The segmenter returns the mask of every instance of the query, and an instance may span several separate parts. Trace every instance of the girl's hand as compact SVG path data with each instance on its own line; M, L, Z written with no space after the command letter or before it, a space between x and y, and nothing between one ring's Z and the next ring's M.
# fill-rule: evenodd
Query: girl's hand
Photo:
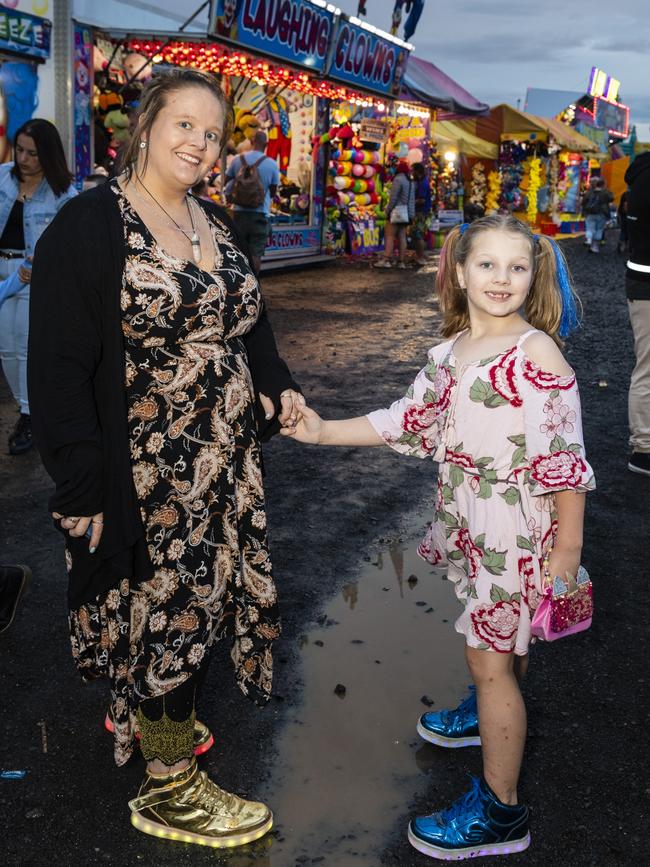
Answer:
M575 579L580 565L581 557L581 548L565 548L556 546L550 554L548 558L548 570L551 582L555 576L560 577L563 581L567 580L567 572Z
M281 427L280 433L285 436L289 436L300 442L312 444L320 444L324 426L324 420L313 410L306 405L302 396L300 396L300 414L296 421L295 425Z
M103 513L101 512L89 517L66 517L56 512L52 512L52 517L60 522L61 527L69 532L70 537L79 538L85 535L90 527L90 533L89 550L91 554L95 553L103 532Z

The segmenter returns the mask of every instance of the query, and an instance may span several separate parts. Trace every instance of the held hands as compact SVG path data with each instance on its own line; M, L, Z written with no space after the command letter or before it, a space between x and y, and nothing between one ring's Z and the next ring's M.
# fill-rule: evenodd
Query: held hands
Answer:
M85 535L89 537L89 550L91 554L95 553L103 532L103 513L101 512L89 517L66 517L54 511L51 516L56 520L60 522L61 529L68 530L70 537L79 538Z
M300 393L292 389L288 389L280 394L281 407L278 419L282 427L293 428L295 425L300 415L301 407L300 400L304 405L304 399ZM271 399L263 393L259 393L259 399L265 412L265 419L270 420L275 414L275 408Z
M312 409L306 405L304 397L300 394L299 410L299 414L294 425L287 424L281 428L280 433L284 436L290 437L302 443L315 444L319 444L323 435L324 425L324 420Z

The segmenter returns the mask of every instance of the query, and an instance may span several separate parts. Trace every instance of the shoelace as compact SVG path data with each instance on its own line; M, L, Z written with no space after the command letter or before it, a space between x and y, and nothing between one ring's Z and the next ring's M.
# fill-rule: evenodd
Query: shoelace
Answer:
M477 710L476 699L476 695L473 687L470 687L470 694L459 706L457 710L463 715L476 714Z
M475 815L482 801L482 795L480 787L480 778L471 776L472 788L455 802L448 808L442 812L441 817L447 824L458 818L464 818L469 815Z
M470 687L470 694L466 699L462 701L456 709L446 712L445 721L446 722L450 721L453 717L457 716L463 719L468 716L477 714L476 696L474 687Z
M207 808L212 812L227 813L234 817L239 812L238 797L223 790L209 779L205 772L201 772L200 777L200 782L192 800Z

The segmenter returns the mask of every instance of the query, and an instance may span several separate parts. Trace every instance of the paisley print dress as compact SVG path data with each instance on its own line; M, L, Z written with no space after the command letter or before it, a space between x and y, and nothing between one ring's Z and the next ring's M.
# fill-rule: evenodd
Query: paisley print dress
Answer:
M173 257L162 250L114 181L125 230L126 259L121 298L132 472L155 576L140 584L126 579L94 602L70 613L73 653L84 678L107 674L111 680L116 762L122 765L132 753L136 709L141 700L166 694L195 677L205 665L211 644L226 633L233 637L232 656L240 689L259 703L269 697L272 673L271 643L280 633L276 596L266 536L266 520L252 387L243 337L257 322L262 302L257 280L226 226L210 216L216 258L212 274L201 270L193 262Z
M368 414L368 419L386 443L401 453L439 462L436 504L432 524L418 550L421 556L433 565L446 566L464 610L454 625L472 648L526 655L531 637L531 613L538 605L542 588L542 560L554 541L557 525L555 493L566 490L585 492L595 488L594 473L585 459L579 394L575 375L561 377L541 370L525 353L525 339L535 331L529 331L509 350L491 358L460 364L454 356L454 338L431 349L428 362L404 396L389 408Z

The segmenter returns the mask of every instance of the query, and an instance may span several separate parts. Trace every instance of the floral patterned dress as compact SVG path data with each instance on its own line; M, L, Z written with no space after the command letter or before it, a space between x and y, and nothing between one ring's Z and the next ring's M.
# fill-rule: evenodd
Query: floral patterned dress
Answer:
M531 615L541 599L543 557L553 543L557 526L554 493L565 490L584 492L595 489L594 473L585 460L579 395L575 375L559 376L543 371L525 353L524 343L534 330L526 332L512 348L498 355L475 362L459 364L454 356L455 338L430 349L428 364L420 372L404 398L367 416L385 442L401 453L440 462L435 511L432 524L418 550L421 556L433 565L447 566L449 577L464 608L454 627L472 648L526 655L531 636Z
M133 749L135 714L140 700L168 693L198 674L207 661L207 648L227 631L234 639L232 654L239 686L255 700L262 701L270 694L272 671L271 643L279 634L279 616L266 535L266 520L252 387L243 337L256 323L262 304L258 283L226 226L211 217L216 260L211 274L191 262L173 257L160 248L115 182L113 188L118 199L125 227L126 258L121 298L132 472L155 576L140 584L126 579L106 594L70 614L73 653L84 677L108 675L112 682L112 713L115 724L115 759L119 765L127 761Z

